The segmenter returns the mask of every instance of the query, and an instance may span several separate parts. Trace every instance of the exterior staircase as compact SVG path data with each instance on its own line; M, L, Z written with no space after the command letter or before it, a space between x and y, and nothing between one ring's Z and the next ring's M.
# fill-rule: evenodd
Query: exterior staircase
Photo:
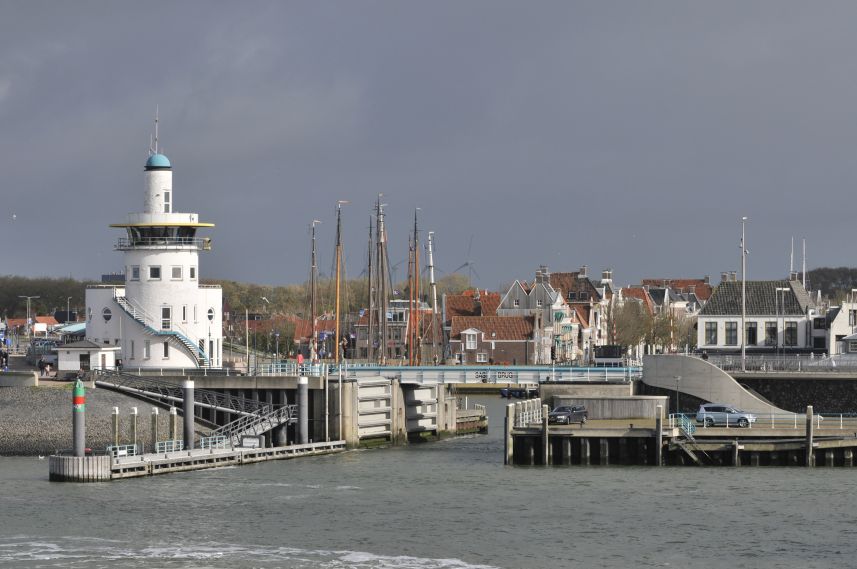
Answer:
M147 315L136 307L123 296L115 296L114 299L120 308L134 320L142 326L147 335L159 337L165 337L176 342L190 354L194 359L199 367L209 367L209 359L206 353L196 344L186 336L180 332L175 330L159 330L149 325Z
M284 424L296 423L296 415L297 405L292 404L283 406L254 416L246 415L240 417L236 420L212 431L210 436L226 436L233 446L241 445L241 438L245 436L260 435Z

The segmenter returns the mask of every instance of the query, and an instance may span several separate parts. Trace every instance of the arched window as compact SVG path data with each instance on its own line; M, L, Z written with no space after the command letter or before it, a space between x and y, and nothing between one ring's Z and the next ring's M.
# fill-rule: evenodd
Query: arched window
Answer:
M215 312L213 308L209 308L207 314L209 321L213 321L214 320Z
M110 309L111 308L105 307L102 312L102 316L103 316L105 322L109 322L110 321L112 317L112 313Z

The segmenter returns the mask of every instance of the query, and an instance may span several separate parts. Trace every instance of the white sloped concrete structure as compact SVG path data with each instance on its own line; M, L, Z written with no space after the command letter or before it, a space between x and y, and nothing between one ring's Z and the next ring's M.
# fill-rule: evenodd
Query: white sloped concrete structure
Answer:
M199 252L210 250L212 240L195 236L198 229L211 228L213 224L199 222L197 213L173 213L172 165L164 155L156 153L150 156L146 164L146 180L143 212L129 214L125 222L110 226L126 229L126 236L119 239L114 249L124 252L125 286L99 285L88 287L86 295L87 339L102 345L120 346L123 365L129 368L222 367L222 292L219 286L199 285Z

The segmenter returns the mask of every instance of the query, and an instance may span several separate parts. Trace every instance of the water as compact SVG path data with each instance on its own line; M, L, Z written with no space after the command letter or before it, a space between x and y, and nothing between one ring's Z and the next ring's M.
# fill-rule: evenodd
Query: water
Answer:
M402 448L372 450L100 484L48 483L46 462L31 458L0 458L0 567L31 568L236 568L421 569L651 567L739 568L778 567L825 568L854 566L857 549L857 498L852 490L857 474L853 469L750 468L504 467L502 463L502 400L485 397L492 419L490 434Z

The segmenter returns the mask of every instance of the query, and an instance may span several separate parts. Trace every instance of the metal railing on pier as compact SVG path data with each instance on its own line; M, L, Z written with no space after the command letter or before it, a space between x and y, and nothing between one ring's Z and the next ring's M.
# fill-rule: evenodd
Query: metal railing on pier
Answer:
M156 443L156 453L162 453L179 451L184 448L184 442L181 438L176 440L172 440L160 441Z
M778 355L748 355L743 363L740 355L710 355L704 356L696 355L723 370L729 372L738 372L743 371L758 372L834 372L857 371L857 358L845 356L820 356L796 354Z
M693 424L696 433L705 432L706 429L738 429L742 431L777 430L793 430L803 433L806 428L806 415L797 413L751 413L755 420L747 422L746 427L742 426L741 418L746 417L748 413L722 414L715 419L714 414L705 414L701 415L680 413L669 415L667 425L671 428L685 428L689 423ZM813 424L817 432L832 431L849 431L857 433L857 413L814 413L812 416ZM705 421L705 415L710 416L710 421Z
M134 444L130 445L107 446L106 450L107 454L114 458L129 456L136 456L138 453L138 445Z
M514 424L515 427L529 427L534 424L541 425L543 420L542 407L542 400L539 398L529 400L515 403Z

